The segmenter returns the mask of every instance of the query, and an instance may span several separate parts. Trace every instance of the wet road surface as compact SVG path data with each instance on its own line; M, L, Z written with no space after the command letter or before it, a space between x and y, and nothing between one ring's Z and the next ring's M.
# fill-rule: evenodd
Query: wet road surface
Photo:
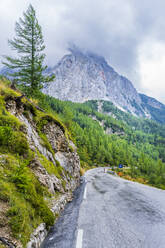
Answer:
M49 234L42 247L45 248L165 248L165 191L125 180L105 173L103 168L99 168L88 171L85 176L85 181L75 193L75 197L73 201L67 205L62 215Z

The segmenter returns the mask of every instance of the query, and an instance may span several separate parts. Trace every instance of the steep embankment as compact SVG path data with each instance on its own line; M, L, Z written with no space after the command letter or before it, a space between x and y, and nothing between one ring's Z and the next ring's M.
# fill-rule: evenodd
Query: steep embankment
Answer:
M17 247L39 247L35 245L40 244L46 235L49 228L54 222L60 211L64 206L72 197L72 191L79 185L80 173L80 162L74 145L70 140L66 129L55 117L47 114L39 110L19 93L9 88L6 81L0 83L0 242L4 244L5 242Z

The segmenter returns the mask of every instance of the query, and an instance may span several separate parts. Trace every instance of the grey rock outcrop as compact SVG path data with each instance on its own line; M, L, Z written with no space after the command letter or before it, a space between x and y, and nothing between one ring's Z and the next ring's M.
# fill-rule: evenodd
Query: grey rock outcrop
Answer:
M48 232L47 232L45 223L41 223L33 233L31 236L31 239L28 243L26 247L29 248L39 248L42 242L46 236Z
M71 201L72 197L72 193L80 183L80 162L79 157L77 153L76 148L72 141L67 138L65 133L66 131L61 123L60 123L52 117L46 114L40 119L41 123L43 121L42 127L38 128L37 123L34 119L33 113L29 110L25 115L25 109L24 103L20 101L18 105L17 98L12 98L12 97L6 100L6 109L13 115L19 119L22 123L21 130L26 136L30 149L35 153L34 159L29 162L29 167L34 174L37 178L40 184L46 187L52 196L49 200L50 209L55 215L59 215L64 208L67 202ZM27 248L38 248L46 236L48 231L46 227L45 223L41 223L37 228L31 235L30 240L27 245ZM49 163L57 169L57 173L50 173L44 165L44 163ZM40 138L40 133L45 136L49 145L50 149L45 145L41 137Z

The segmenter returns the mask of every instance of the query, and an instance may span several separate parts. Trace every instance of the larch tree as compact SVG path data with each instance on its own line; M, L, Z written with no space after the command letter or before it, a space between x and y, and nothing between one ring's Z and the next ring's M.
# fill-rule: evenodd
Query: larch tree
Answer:
M38 22L35 11L32 5L30 4L26 12L23 13L23 18L20 18L15 27L16 36L13 40L9 40L8 43L12 50L16 50L18 56L15 58L8 56L4 56L5 60L3 63L9 70L9 75L22 86L24 90L28 95L35 94L38 90L42 89L44 85L52 81L56 77L53 75L47 75L46 72L47 66L43 64L46 55L42 52L45 48L41 27Z

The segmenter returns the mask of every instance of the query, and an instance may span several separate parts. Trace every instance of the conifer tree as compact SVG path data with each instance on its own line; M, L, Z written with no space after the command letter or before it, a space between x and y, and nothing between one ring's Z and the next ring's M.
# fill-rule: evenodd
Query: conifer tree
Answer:
M54 75L48 76L45 71L47 67L43 63L45 56L43 52L45 48L41 27L38 22L35 11L32 5L29 5L27 11L23 13L23 18L20 18L15 27L16 36L13 40L9 40L8 42L11 49L16 50L17 54L19 55L15 58L8 56L4 56L5 60L3 64L8 67L10 73L8 73L12 78L16 79L18 83L22 85L26 93L33 94L39 90L43 88L44 84L48 83L54 79Z

